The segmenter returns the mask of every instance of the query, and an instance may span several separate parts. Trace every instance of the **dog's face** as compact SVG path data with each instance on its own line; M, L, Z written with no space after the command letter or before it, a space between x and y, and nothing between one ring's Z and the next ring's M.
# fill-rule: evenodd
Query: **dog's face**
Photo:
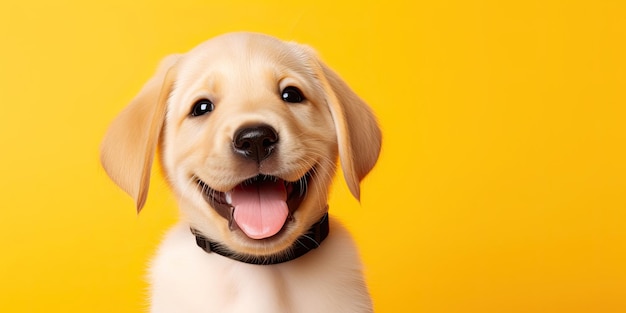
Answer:
M328 189L335 171L337 155L340 155L346 179L352 192L358 197L358 184L374 165L380 149L380 132L375 120L364 102L354 94L340 78L320 62L311 49L294 43L288 43L263 35L239 33L221 36L204 43L186 54L168 57L163 63L160 70L110 128L102 147L102 161L109 174L122 188L135 197L140 209L146 197L150 166L156 145L160 144L163 168L186 219L207 237L224 245L235 252L256 255L272 255L285 250L326 212Z
M162 160L172 186L182 202L181 207L197 229L233 249L257 254L260 246L267 252L267 245L282 249L293 241L324 213L328 185L332 176L337 153L337 140L330 111L324 101L323 88L312 74L310 61L298 46L283 43L270 38L243 38L222 37L189 53L188 57L180 60L175 87L171 94L165 122Z

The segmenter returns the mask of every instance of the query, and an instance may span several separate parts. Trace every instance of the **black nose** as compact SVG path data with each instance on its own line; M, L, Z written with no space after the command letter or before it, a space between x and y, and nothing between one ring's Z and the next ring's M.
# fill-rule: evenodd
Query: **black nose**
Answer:
M233 140L233 147L235 152L248 158L260 162L270 156L277 144L279 139L278 135L274 128L268 125L256 125L258 126L246 127L242 127L235 132Z

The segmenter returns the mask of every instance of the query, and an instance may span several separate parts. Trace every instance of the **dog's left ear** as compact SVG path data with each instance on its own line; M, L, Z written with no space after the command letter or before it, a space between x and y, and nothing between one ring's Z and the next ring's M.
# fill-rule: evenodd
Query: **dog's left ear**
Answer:
M162 61L156 73L143 87L139 93L123 111L117 116L109 127L100 148L100 156L102 165L111 179L135 200L138 213L146 202L152 163L159 140L159 136L164 122L167 100L171 90L175 73L175 65L180 55L171 55Z
M337 134L339 154L341 164L345 180L352 194L356 199L360 199L360 181L369 173L376 163L380 153L382 136L376 118L367 104L331 69L319 60L325 79L321 79L326 95L326 99L333 118Z

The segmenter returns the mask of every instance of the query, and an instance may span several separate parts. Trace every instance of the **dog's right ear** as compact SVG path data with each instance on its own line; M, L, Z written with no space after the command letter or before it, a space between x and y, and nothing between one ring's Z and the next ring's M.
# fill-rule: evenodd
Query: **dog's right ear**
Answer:
M139 93L123 111L114 119L107 132L100 147L100 159L105 170L112 180L135 200L138 213L144 205L148 190L152 163L158 143L165 116L167 102L174 80L176 64L181 55L170 55L163 60L154 76L145 84Z

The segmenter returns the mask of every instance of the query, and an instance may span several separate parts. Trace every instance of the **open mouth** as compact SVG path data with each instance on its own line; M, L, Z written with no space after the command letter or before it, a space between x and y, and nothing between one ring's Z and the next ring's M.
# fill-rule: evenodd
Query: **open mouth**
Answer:
M289 182L274 176L264 175L258 175L242 182L234 188L226 192L221 192L213 189L201 180L196 180L206 201L222 216L229 221L229 226L231 230L241 229L250 239L262 239L269 238L279 233L293 218L293 212L297 210L306 195L308 182L311 178L312 170L296 181Z

